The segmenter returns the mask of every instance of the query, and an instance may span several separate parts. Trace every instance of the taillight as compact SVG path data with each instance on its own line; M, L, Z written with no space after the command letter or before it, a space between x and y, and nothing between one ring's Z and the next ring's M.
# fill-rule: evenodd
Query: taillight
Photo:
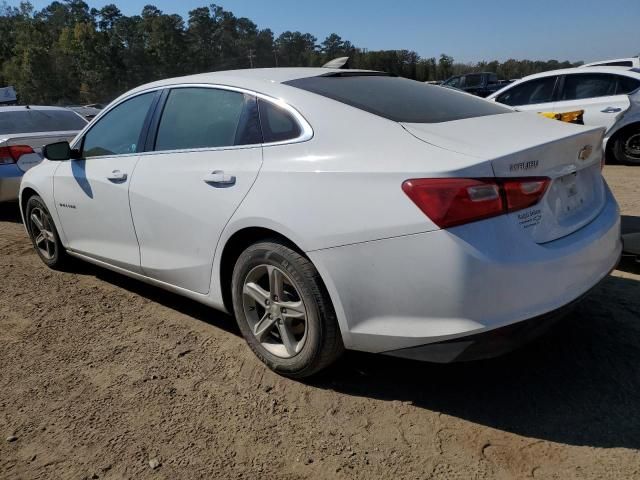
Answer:
M9 164L16 163L22 155L26 154L35 153L31 146L25 145L12 145L10 146L0 147L0 165L5 164Z
M540 201L549 186L550 179L543 177L484 179L450 178L414 179L405 181L402 185L402 189L417 206L435 223L442 228L447 228L480 220L523 209L534 205Z
M544 195L550 182L550 178L540 177L530 177L532 178L512 179L503 179L500 183L505 193L506 205L506 211L511 212L524 209L534 205L539 202Z

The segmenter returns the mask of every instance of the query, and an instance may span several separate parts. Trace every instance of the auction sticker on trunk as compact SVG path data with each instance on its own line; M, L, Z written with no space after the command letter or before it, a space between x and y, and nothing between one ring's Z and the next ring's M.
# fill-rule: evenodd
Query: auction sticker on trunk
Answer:
M542 217L542 212L540 208L535 208L524 212L518 213L518 223L525 229L531 228L536 226L540 224Z

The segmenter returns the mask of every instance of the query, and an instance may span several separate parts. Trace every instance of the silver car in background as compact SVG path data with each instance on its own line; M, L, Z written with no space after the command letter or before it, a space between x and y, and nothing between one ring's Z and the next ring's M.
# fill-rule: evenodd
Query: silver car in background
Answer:
M25 172L42 161L41 147L49 143L60 141L71 141L87 123L83 117L66 108L45 106L9 106L0 108L0 202L17 200L21 179Z

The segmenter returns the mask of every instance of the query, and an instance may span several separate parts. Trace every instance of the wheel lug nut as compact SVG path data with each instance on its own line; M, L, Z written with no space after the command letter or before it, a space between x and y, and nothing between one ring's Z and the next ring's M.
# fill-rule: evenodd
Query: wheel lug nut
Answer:
M287 311L286 308L282 308L281 312L284 313L288 312Z
M265 305L269 305L270 303L271 302L267 299L266 301L265 299Z
M276 301L278 301L278 296L274 296L274 301L278 302Z

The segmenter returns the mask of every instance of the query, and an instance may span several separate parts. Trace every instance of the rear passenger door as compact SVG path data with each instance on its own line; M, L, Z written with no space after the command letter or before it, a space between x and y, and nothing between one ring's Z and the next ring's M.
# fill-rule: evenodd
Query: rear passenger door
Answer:
M262 140L255 96L229 89L190 86L175 88L165 91L147 139L146 152L141 154L130 188L131 211L140 247L141 268L146 276L195 292L206 294L210 288L213 257L217 242L225 225L251 187L262 164Z
M584 124L592 126L602 126L609 129L624 112L631 106L628 95L633 89L629 89L635 81L634 79L613 74L599 73L577 73L564 76L558 100L554 107L554 111L560 113L578 110L584 110Z

